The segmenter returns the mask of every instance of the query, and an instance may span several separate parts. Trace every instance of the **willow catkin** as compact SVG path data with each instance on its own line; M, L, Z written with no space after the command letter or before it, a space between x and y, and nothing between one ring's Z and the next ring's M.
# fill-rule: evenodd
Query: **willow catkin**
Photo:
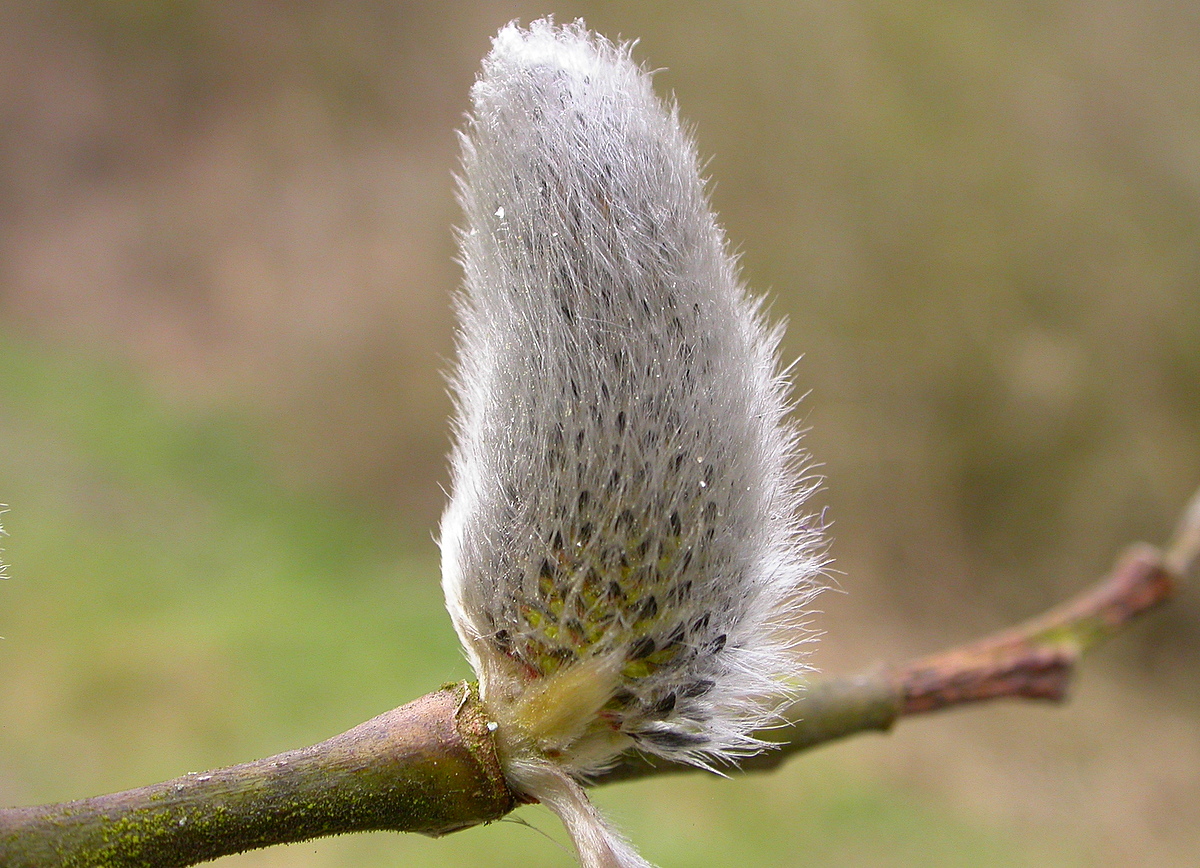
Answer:
M452 498L442 521L443 583L450 614L477 674L511 786L549 805L566 822L585 866L646 865L597 815L579 785L629 749L709 767L761 749L752 731L770 722L802 666L796 646L804 637L804 603L814 592L822 561L819 529L799 511L809 487L776 351L779 336L741 285L722 232L710 211L693 144L628 50L574 24L541 21L502 28L471 92L473 105L462 140L461 200L467 220L459 238L465 277L454 391L457 399Z

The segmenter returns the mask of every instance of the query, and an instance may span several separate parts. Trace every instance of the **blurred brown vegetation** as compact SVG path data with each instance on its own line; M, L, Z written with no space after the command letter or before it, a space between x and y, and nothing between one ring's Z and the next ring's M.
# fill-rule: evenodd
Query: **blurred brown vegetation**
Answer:
M784 353L793 358L810 450L822 464L841 595L826 595L818 666L839 670L932 649L1035 612L1083 586L1130 540L1161 541L1200 475L1200 7L1193 3L1077 0L1043 3L486 3L67 0L52 5L0 1L0 325L45 346L84 349L136 365L171 404L237 408L270 432L270 464L295 488L388 514L426 541L441 508L449 405L441 375L452 351L454 133L487 38L506 20L549 12L640 42L636 53L678 99L710 163L714 201L752 284L789 323ZM905 725L893 739L856 748L867 762L1002 820L1096 829L1095 864L1183 864L1200 842L1200 593L1192 586L1166 611L1102 654L1071 707L1047 714L1012 707Z

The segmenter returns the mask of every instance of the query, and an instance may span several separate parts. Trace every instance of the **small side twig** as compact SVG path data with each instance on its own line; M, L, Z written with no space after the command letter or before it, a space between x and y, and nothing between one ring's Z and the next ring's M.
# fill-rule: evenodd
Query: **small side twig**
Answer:
M1097 585L1070 601L1026 623L976 643L918 660L896 670L893 676L903 696L903 714L910 715L999 697L1016 697L1057 701L1064 699L1072 676L1084 652L1120 631L1132 619L1169 597L1174 583L1159 551L1148 545L1136 545L1127 550L1112 573Z

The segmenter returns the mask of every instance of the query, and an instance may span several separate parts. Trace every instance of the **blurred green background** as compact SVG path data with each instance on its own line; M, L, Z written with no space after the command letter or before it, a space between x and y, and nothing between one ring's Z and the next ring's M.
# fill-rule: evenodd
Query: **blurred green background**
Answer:
M1200 5L1175 2L773 2L445 3L114 0L0 3L0 489L10 577L0 590L0 804L79 798L310 744L468 672L441 605L434 531L444 497L449 404L442 376L452 352L455 133L487 38L506 21L550 12L629 39L695 128L718 208L750 282L785 317L808 444L828 479L816 501L830 519L841 593L823 596L818 667L841 672L942 647L1034 613L1091 582L1130 540L1162 541L1200 475ZM1091 660L1065 709L1004 704L903 723L891 737L866 737L797 759L777 774L728 781L678 778L607 788L598 797L651 858L665 866L1194 865L1200 838L1200 592L1195 586ZM231 866L569 866L558 824L537 808L512 821L435 840L382 834L323 841L224 860Z

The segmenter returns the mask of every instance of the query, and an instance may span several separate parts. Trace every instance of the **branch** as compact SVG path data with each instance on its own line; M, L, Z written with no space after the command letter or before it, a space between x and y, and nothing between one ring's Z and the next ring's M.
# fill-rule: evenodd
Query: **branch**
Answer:
M449 685L317 745L257 761L111 795L48 806L0 810L0 864L8 868L39 868L83 866L176 868L246 850L347 832L381 830L420 832L435 836L502 817L517 804L503 779L486 719L474 691L465 684Z
M48 868L52 866L144 866L176 868L250 849L355 831L390 830L439 835L502 817L522 801L505 784L486 715L472 686L460 684L447 686L315 746L258 761L107 796L41 807L0 809L0 864L9 868ZM779 748L745 760L743 770L773 769L795 753L860 732L889 730L901 717L1002 697L1062 701L1077 664L1085 653L1170 596L1175 583L1188 575L1200 559L1200 495L1198 491L1187 507L1172 544L1165 554L1147 544L1128 548L1109 576L1076 598L1011 630L891 669L814 680L784 714L784 725L758 733ZM597 779L596 784L696 769L633 755Z

